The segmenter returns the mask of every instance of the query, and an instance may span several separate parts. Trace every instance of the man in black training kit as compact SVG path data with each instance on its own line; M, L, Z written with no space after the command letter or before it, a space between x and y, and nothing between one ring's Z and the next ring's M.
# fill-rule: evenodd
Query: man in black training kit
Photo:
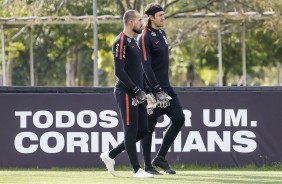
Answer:
M136 142L143 138L148 133L148 117L145 102L147 98L144 89L144 79L141 62L142 58L142 54L137 42L134 37L134 33L141 34L143 21L140 14L134 10L127 10L123 16L124 30L115 38L112 49L114 60L114 66L115 74L117 78L114 92L123 124L124 136L124 141L110 151L102 153L100 156L107 168L109 173L115 176L114 163L115 165L114 158L119 154L126 149L131 164L133 168L133 177L142 178L153 177L153 175L142 170L139 163L136 147Z
M170 84L168 75L169 63L168 46L165 32L159 28L163 27L165 18L165 12L159 4L151 3L145 9L145 13L148 17L148 21L146 26L141 35L138 39L139 45L142 51L143 59L142 64L146 77L148 80L150 85L154 90L157 101L157 107L154 111L154 113L148 116L149 121L148 124L149 132L142 140L142 144L145 167L145 171L155 175L160 174L153 166L162 168L166 173L173 174L177 174L174 170L170 168L169 163L164 159L169 149L176 137L185 121L183 111L177 96ZM165 133L162 144L155 158L151 161L151 156L152 134L156 125L158 117L165 114L171 119L171 122Z

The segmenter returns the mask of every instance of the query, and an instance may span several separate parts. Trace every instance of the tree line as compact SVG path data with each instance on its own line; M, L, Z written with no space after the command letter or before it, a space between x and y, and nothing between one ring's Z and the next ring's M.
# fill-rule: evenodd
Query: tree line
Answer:
M174 16L185 13L204 13L249 12L276 12L276 16L265 20L257 20L239 17L232 19L222 17L220 23L221 27L223 59L223 85L236 85L242 74L242 24L246 25L246 51L248 80L248 85L276 85L276 65L282 62L282 23L281 18L282 2L278 0L176 0L118 0L114 1L106 0L97 0L98 15L117 15L121 17L127 9L135 9L143 14L145 8L148 3L155 2L159 3L165 8L167 21L164 28L168 36L170 59L170 68L171 82L173 86L207 86L216 85L218 80L218 37L217 33L219 21L204 19L195 20L182 18L177 20ZM8 85L23 86L30 86L29 44L30 40L29 33L32 32L35 69L35 86L93 86L93 24L84 25L49 25L17 26L5 27L5 48L7 70L6 75ZM19 1L11 0L0 0L0 17L56 16L80 16L93 14L92 0L65 1L65 0L42 1L34 0ZM122 31L122 21L98 25L98 70L100 86L113 86L115 81L111 48L115 36ZM1 77L3 72L0 70Z

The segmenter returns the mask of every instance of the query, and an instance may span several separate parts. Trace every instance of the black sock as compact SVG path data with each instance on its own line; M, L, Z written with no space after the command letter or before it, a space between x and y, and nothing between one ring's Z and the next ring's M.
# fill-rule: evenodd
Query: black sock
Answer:
M140 168L140 166L133 166L134 172L135 174Z
M156 158L159 160L165 160L165 157L164 157L160 155L159 154Z
M112 159L113 159L117 156L116 155L115 151L110 151L109 153L109 157Z

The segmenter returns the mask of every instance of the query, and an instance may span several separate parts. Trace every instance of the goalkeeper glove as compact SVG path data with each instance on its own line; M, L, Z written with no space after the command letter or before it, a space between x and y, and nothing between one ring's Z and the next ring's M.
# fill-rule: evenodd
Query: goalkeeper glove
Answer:
M133 90L135 96L138 103L139 104L140 104L146 101L146 93L140 89L140 88L136 86Z
M146 105L147 109L147 114L149 115L153 114L153 109L156 108L157 104L157 102L153 94L151 93L150 93L146 95L147 99L147 107Z
M166 108L170 106L170 104L169 100L173 99L172 98L162 90L162 89L159 85L155 87L156 95L157 102L157 106L161 108Z

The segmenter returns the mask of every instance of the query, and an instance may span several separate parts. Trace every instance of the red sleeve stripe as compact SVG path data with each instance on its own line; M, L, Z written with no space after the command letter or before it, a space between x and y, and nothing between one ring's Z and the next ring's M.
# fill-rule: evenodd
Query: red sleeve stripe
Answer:
M144 38L147 31L147 29L145 29L142 35L142 47L143 53L144 61L147 61L147 56L146 51Z
M130 120L129 111L129 98L127 93L125 93L126 107L126 125L129 125Z
M120 47L120 49L119 53L120 51L119 55L119 59L122 60L123 52L123 43L124 37L124 33L121 33Z

